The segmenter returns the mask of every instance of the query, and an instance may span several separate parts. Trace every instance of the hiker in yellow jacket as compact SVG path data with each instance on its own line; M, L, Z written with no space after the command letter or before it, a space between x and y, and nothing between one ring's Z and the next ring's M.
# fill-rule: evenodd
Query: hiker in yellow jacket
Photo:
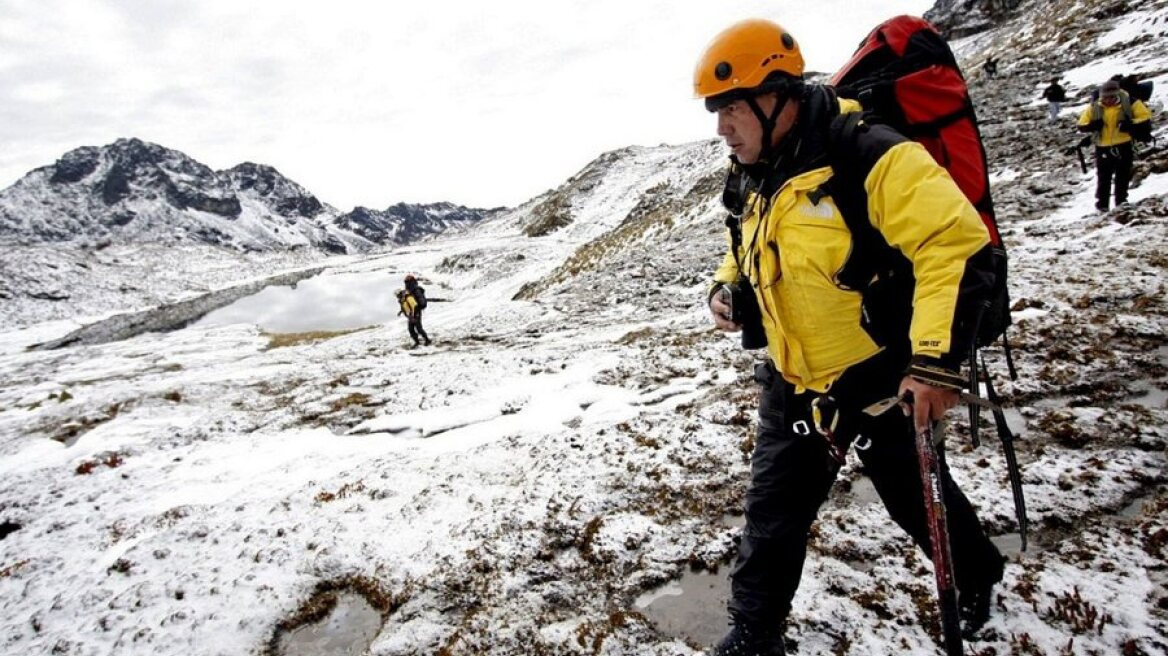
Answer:
M431 341L421 324L421 311L414 296L407 289L399 289L396 293L396 297L399 303L399 315L404 315L407 319L408 331L416 347L424 340L425 345L430 345Z
M795 39L779 25L762 19L739 22L713 38L694 72L694 91L717 116L717 133L730 148L734 164L748 182L740 230L731 232L731 247L715 274L708 302L714 324L723 331L743 331L770 355L754 372L760 385L759 420L745 509L746 521L732 575L731 630L712 652L715 656L784 655L782 629L801 577L809 531L839 469L832 456L862 434L856 450L891 516L926 551L930 545L913 430L940 418L958 403L962 353L972 336L979 307L993 282L987 229L968 200L922 146L881 125L870 125L857 136L856 166L863 167L864 204L873 227L906 258L916 281L880 291L875 283L864 293L843 287L837 277L852 250L853 236L838 207L846 200L825 184L834 176L826 155L829 125L836 114L858 110L855 102L837 99L826 87L803 82L803 59ZM988 616L993 586L1002 579L1004 559L983 531L971 505L943 466L940 486L946 503L960 607L969 628L979 627ZM872 418L860 412L867 404L909 392L913 395L912 417L894 411ZM883 304L886 316L866 316L865 297L875 293L904 294L897 302ZM834 445L815 431L828 411L833 414Z
M1097 174L1096 209L1106 212L1109 208L1113 178L1116 206L1126 203L1134 159L1133 138L1143 141L1151 140L1151 113L1143 102L1128 95L1117 80L1109 80L1100 87L1098 99L1094 101L1081 113L1078 123L1080 132L1092 134L1095 147L1095 161Z

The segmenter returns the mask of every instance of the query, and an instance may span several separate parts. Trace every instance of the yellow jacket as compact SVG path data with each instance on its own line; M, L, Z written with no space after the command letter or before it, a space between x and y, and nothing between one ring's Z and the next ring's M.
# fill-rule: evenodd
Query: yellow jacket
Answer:
M729 251L715 274L715 282L729 283L738 279L738 261L757 292L770 356L785 379L798 387L823 392L849 367L871 357L881 350L861 325L861 293L841 287L836 278L852 250L852 234L830 195L814 203L810 196L833 175L830 167L822 166L791 177L766 200L755 193L748 201L742 224L741 247L737 260ZM989 234L976 211L948 175L919 143L900 139L877 156L864 181L869 219L875 228L911 262L916 280L910 336L913 355L940 358L963 346L951 343L958 292L968 260L989 243ZM853 101L841 101L842 112L859 108Z
M1131 142L1133 138L1130 133L1119 129L1119 123L1124 120L1123 101L1112 106L1105 106L1097 100L1086 107L1079 117L1078 125L1082 128L1088 127L1095 118L1101 118L1103 123L1102 129L1096 134L1095 144L1100 147L1108 147ZM1132 124L1143 123L1151 119L1151 113L1145 104L1139 100L1130 101L1131 119ZM1126 101L1127 94L1120 92Z

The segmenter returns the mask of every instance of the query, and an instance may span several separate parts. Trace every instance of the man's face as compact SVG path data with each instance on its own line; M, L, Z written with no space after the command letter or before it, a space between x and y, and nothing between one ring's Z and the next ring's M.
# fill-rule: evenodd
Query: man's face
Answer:
M763 125L745 100L737 100L717 110L717 135L722 137L734 156L743 164L755 164L762 155ZM776 127L771 136L772 145L788 132L793 121L792 106L796 103L788 103L778 118ZM763 113L768 116L773 112L778 101L777 95L771 93L759 96L755 99Z
M1118 104L1119 100L1118 93L1114 95L1104 95L1101 97L1101 101L1104 105L1111 106Z

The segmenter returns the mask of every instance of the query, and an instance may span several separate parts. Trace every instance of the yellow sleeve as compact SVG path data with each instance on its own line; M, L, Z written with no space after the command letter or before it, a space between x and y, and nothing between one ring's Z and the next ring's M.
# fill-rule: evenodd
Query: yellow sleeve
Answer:
M951 344L959 291L968 260L989 243L989 234L979 215L946 171L917 142L903 142L892 147L880 157L865 180L870 220L889 244L897 249L912 262L916 282L910 336L913 354L937 358L950 353L956 345Z
M733 248L728 229L727 234L728 247L722 262L715 272L714 277L714 286L720 283L725 284L734 282L738 279L739 275L738 263L733 252Z
M1132 114L1134 123L1140 123L1151 120L1152 116L1148 108L1143 101L1136 100L1132 105Z
M1083 111L1080 115L1078 121L1078 126L1086 126L1091 122L1092 106L1089 104Z

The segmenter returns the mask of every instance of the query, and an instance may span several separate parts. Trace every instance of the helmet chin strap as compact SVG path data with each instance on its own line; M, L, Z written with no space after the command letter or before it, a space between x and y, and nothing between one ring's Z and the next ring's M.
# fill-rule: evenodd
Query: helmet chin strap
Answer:
M770 160L777 150L776 145L773 144L773 134L777 124L778 117L786 106L791 100L793 96L786 94L779 94L774 108L769 116L762 110L755 97L750 97L746 99L747 104L758 119L762 127L760 160Z

